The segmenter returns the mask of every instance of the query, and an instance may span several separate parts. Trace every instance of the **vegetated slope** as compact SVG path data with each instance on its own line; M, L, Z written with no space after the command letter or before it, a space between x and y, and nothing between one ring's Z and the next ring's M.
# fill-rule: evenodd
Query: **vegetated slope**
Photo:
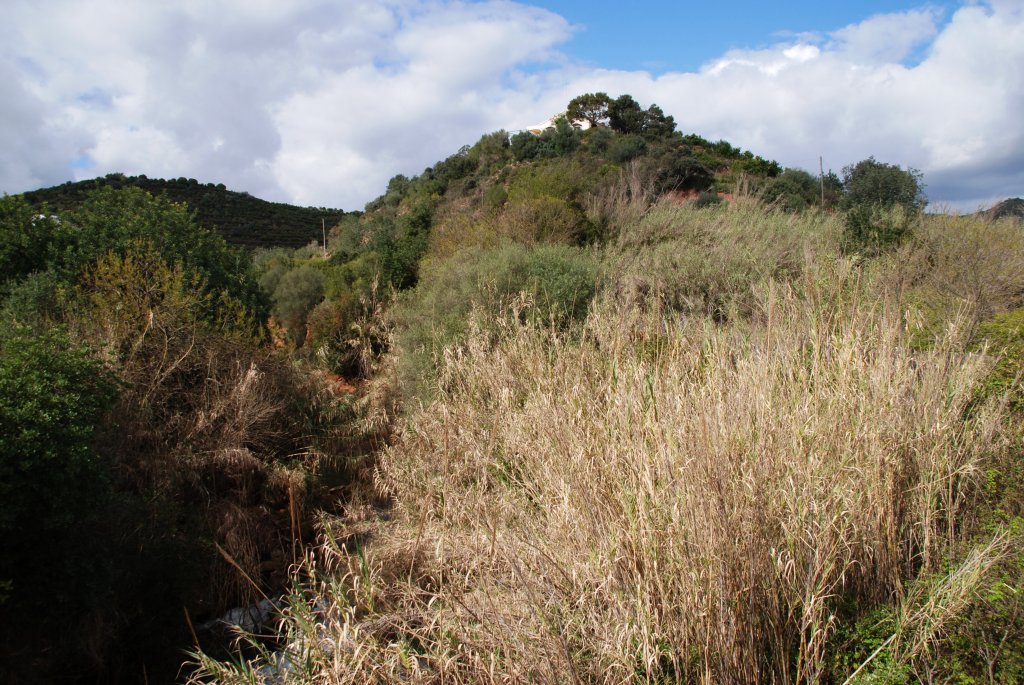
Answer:
M996 220L1008 217L1024 220L1024 199L1018 198L1010 198L998 203L981 214L992 220Z
M83 203L90 192L101 187L138 187L156 196L164 195L173 201L185 203L196 215L198 224L215 230L229 243L250 247L300 247L313 242L322 242L322 220L328 230L345 216L345 212L337 209L303 207L261 200L246 193L227 190L223 184L203 184L193 179L180 178L167 180L119 174L110 174L104 177L54 186L24 193L25 200L34 206L47 205L51 211L63 211L75 209Z
M676 130L657 107L594 94L586 100L600 126L580 132L564 121L544 135L491 133L412 179L397 175L362 217L344 221L332 235L328 260L307 250L257 254L259 277L310 358L372 376L367 405L403 415L376 464L373 491L391 494L395 508L385 514L372 502L350 501L345 517L325 521L318 561L299 574L273 651L255 662L202 658L197 682L672 683L1020 682L1024 676L1024 540L1020 372L1024 361L1024 235L1015 223L924 215L919 173L870 158L826 178L825 213L818 178ZM389 315L378 319L381 285L399 291Z
M275 306L275 316L291 330L294 341L345 375L361 372L352 340L363 339L358 349L381 348L383 340L367 340L361 318L378 295L416 288L425 269L436 276L424 291L437 289L436 309L421 316L437 325L429 340L418 336L427 326L407 335L408 327L400 326L399 343L407 348L409 364L402 367L410 389L423 385L414 366L428 358L463 325L470 294L478 284L451 275L461 273L474 280L498 278L500 292L513 292L530 282L577 273L574 255L613 237L624 212L632 212L663 195L703 204L719 202L740 187L749 193L778 186L779 195L795 206L814 205L821 197L817 179L793 172L724 141L714 142L678 131L672 118L653 105L645 110L628 95L616 99L619 117L599 119L599 125L582 132L563 119L543 134L492 132L411 178L399 174L390 180L385 193L367 204L362 216L347 215L329 236L329 260L307 251L257 255L262 281ZM447 295L437 283L446 273L452 282ZM494 251L510 244L517 253L498 256Z
M193 635L208 640L220 624L210 619L282 589L319 491L313 472L339 486L346 482L349 415L344 400L317 374L294 363L267 344L266 303L255 277L250 254L196 223L185 205L132 188L101 187L76 208L42 216L20 196L0 197L0 531L6 550L0 557L0 654L3 682L174 683Z

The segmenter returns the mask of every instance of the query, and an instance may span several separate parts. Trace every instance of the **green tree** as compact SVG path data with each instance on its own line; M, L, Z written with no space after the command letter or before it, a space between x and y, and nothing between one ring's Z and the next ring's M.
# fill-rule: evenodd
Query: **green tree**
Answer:
M605 92L598 92L580 95L569 102L566 115L570 121L586 120L594 127L608 123L608 111L612 100Z
M123 256L145 243L168 264L180 264L186 275L204 284L205 292L242 305L247 313L247 324L265 321L267 306L257 281L250 257L242 251L231 247L215 233L197 225L186 205L155 197L137 188L114 189L105 187L92 193L79 208L61 216L60 226L65 237L53 262L53 266L63 281L73 284L103 255L112 252ZM214 303L211 320L220 317L218 305Z
M667 137L673 134L675 130L674 118L664 114L663 110L657 105L651 105L646 111L629 95L623 95L610 103L607 110L609 123L612 129L619 133L642 135L647 138L653 140Z
M647 152L647 143L643 137L635 134L618 135L610 144L607 151L607 157L610 161L621 164L641 156Z
M877 162L873 157L843 168L843 185L845 192L842 205L846 211L846 224L843 237L845 251L875 255L900 242L911 230L916 219L926 202L923 192L922 173L912 168L904 169L896 165Z
M17 327L0 335L0 533L4 540L4 554L0 556L0 580L8 581L13 590L12 601L18 606L30 606L46 596L45 602L71 601L77 605L84 600L75 593L101 580L102 565L80 537L96 521L110 492L109 464L93 450L93 439L103 415L116 399L115 385L98 362L92 360L85 349L73 347L66 336L56 330L40 335Z
M273 314L288 330L293 343L297 346L301 346L305 338L306 320L311 310L324 298L324 277L320 271L310 266L301 266L286 273L281 277L273 294Z
M8 291L11 283L32 273L45 269L60 226L55 219L34 209L19 196L5 196L0 199L0 298Z
M769 183L762 196L763 202L777 206L786 211L799 211L820 203L821 188L819 179L802 169L791 168L784 171Z
M520 161L525 161L534 159L541 155L543 147L540 138L527 131L523 131L513 136L510 141L510 146L512 154L515 160Z
M646 115L643 109L629 94L617 98L610 103L607 110L609 123L612 129L619 133L632 134L643 134Z
M542 138L549 144L552 151L556 156L564 156L570 154L578 148L580 143L580 137L578 131L571 125L566 117L560 115L555 122L555 129L546 131L542 134Z
M912 168L903 169L897 165L878 162L872 157L843 168L843 185L845 192L843 206L848 209L859 206L870 206L887 208L898 206L913 212L923 209L926 199L923 193L923 176L920 171Z

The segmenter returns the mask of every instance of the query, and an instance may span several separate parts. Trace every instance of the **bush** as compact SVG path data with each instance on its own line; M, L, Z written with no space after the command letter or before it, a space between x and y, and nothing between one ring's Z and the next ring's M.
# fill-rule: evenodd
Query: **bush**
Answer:
M899 206L911 212L922 210L927 200L923 196L922 174L918 170L910 168L904 170L896 165L877 162L872 156L853 165L843 168L843 184L845 191L843 204L844 208L867 207L888 207Z
M66 245L54 261L54 270L65 283L73 284L103 255L112 252L123 255L144 245L168 264L180 263L187 276L202 284L204 291L240 303L247 312L244 324L257 327L249 333L259 331L266 318L267 304L257 282L250 257L240 250L229 247L225 241L214 233L196 225L186 205L171 202L165 198L156 198L137 188L114 189L102 188L91 194L79 208L62 216L62 226L68 226ZM215 300L208 316L213 320L222 315Z
M534 303L529 315L562 327L584 318L596 288L596 261L580 249L561 246L541 246L531 249L514 243L495 249L467 249L444 261L431 265L420 284L401 298L395 315L399 331L397 338L402 378L421 396L428 393L435 362L445 347L460 342L468 329L470 313L475 307L481 311L482 325L505 309L519 292L526 292Z
M31 207L19 196L5 196L0 197L0 299L10 290L10 284L34 272L44 270L57 247L56 240L60 226L55 219L41 215Z
M762 196L762 202L777 206L785 211L800 211L820 203L820 181L809 173L801 169L787 169L768 184Z
M273 314L288 330L293 343L301 347L306 335L305 327L308 314L324 297L324 277L320 271L310 266L301 266L282 275L273 295Z
M75 637L92 612L100 608L113 590L114 570L108 557L110 538L102 533L111 504L112 464L93 448L104 414L116 401L116 383L84 349L73 345L63 333L52 331L38 336L18 327L0 336L0 534L4 541L4 552L0 557L0 586L7 588L8 596L0 598L5 614L1 652L7 658L20 649L32 654L43 643L69 642L66 659L73 662L85 640ZM64 633L58 642L44 633L59 625ZM19 624L23 627L15 635L8 632Z
M674 191L702 191L711 188L714 182L714 174L687 151L683 150L673 150L665 153L647 163L654 181L654 186L657 193L662 194Z
M869 205L857 205L846 212L846 224L843 235L843 249L847 254L856 253L869 257L876 256L885 252L893 246L900 244L911 232L915 224L917 217L900 207L887 208Z
M565 244L582 242L589 232L590 226L582 211L560 198L546 195L517 200L510 203L502 217L501 226L504 235L515 241L530 245L541 243L556 243Z
M620 164L627 162L646 153L647 149L647 144L644 138L638 135L632 134L617 136L608 148L607 156L610 161Z

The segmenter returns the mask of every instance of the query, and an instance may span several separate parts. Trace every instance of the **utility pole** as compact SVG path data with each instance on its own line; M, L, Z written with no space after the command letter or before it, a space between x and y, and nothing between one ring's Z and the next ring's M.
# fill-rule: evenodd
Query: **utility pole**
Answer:
M323 245L323 256L326 261L327 258L327 246L325 226L325 221L323 216L321 220L322 225Z

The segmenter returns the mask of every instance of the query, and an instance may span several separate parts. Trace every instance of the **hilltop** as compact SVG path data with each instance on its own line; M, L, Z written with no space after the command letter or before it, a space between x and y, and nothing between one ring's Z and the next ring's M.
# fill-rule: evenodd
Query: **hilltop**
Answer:
M1024 219L1024 199L1018 198L1010 198L998 203L982 213L986 217L992 220L996 220L1008 217L1013 217L1019 219Z
M322 220L328 229L342 219L346 213L338 209L303 207L261 200L247 193L228 190L224 184L201 183L194 179L152 179L142 175L107 174L107 176L30 191L23 194L26 201L36 207L46 206L56 212L71 210L81 206L90 192L103 187L121 188L138 187L156 196L163 195L175 202L185 203L194 214L199 224L213 229L230 243L247 247L299 247L322 240Z

